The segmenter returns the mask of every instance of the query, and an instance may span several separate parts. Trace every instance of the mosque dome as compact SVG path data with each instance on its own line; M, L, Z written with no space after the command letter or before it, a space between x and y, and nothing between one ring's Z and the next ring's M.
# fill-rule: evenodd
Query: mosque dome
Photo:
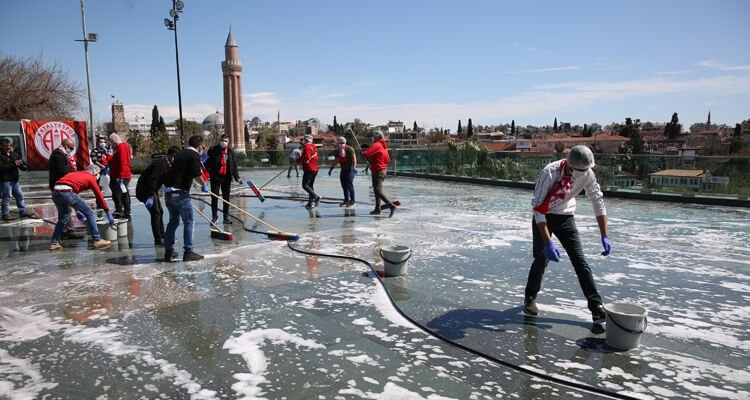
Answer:
M220 127L224 125L224 114L217 111L214 113L209 115L203 120L202 125L207 128L208 127L220 126Z

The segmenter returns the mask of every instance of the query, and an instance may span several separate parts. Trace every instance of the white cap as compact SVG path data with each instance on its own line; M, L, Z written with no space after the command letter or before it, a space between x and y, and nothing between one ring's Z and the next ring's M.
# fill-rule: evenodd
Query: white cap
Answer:
M578 145L571 148L571 149L567 159L568 162L571 167L577 169L589 169L595 167L594 154L588 147L584 145Z

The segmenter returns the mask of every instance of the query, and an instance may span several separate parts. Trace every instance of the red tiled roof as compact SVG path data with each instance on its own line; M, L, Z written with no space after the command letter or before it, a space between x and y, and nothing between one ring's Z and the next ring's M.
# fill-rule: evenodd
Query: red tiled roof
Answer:
M490 151L504 151L515 150L516 144L514 143L500 142L502 143L483 143L484 146Z
M700 177L705 172L702 170L689 170L673 169L664 170L660 171L650 174L652 176L666 176L687 177Z

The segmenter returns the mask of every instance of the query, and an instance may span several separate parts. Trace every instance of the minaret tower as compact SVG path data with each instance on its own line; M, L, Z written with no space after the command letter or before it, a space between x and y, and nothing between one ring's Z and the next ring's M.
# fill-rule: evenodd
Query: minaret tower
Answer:
M236 150L245 151L243 113L242 90L241 80L242 74L242 65L238 57L238 46L234 38L230 29L225 46L225 61L222 62L224 101L224 132L230 136L230 146Z

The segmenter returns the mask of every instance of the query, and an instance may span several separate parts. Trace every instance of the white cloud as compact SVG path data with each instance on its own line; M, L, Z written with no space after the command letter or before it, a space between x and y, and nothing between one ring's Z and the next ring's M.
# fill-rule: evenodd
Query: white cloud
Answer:
M698 66L714 69L717 69L723 71L750 71L750 65L746 65L734 66L724 64L712 59L708 59L706 60L702 60L697 63Z
M582 68L579 66L564 66L560 67L553 67L534 69L527 70L509 71L505 72L508 74L515 74L536 73L555 72L564 71L579 70Z

